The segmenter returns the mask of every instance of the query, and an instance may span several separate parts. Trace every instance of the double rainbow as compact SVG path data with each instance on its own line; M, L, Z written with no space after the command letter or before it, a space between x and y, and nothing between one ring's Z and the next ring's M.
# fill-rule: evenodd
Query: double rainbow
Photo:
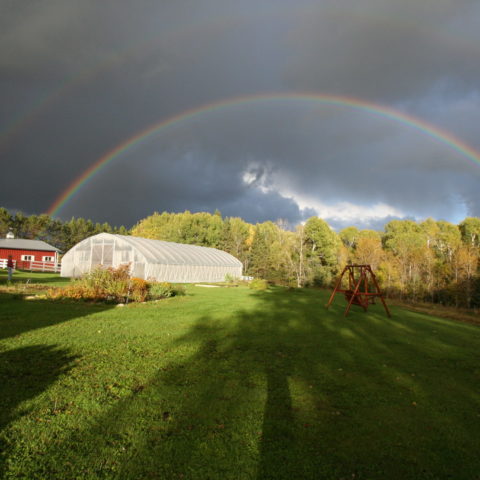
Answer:
M246 104L292 100L312 103L327 106L349 107L354 110L365 112L397 122L435 139L477 164L480 164L480 153L463 141L453 135L425 121L387 106L373 103L357 98L342 96L301 93L273 93L243 96L225 99L188 110L160 121L144 129L121 143L101 157L72 182L56 199L46 212L50 215L57 216L61 210L83 186L106 166L138 144L159 133L182 122L211 112Z

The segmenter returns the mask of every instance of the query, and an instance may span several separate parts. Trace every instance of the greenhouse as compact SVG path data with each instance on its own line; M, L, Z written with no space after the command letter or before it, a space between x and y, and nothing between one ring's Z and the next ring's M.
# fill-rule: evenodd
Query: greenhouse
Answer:
M217 282L224 281L226 274L236 278L242 276L242 263L230 254L217 249L142 238L130 236L124 236L106 233L102 233L90 237L78 243L63 256L61 267L61 277L78 277L89 272L94 268L100 265L106 267L117 267L129 263L131 275L139 278L181 283L204 282Z

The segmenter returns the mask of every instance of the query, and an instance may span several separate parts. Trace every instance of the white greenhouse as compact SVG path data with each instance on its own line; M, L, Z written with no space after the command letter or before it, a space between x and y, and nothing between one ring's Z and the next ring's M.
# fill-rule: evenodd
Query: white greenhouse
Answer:
M227 274L236 278L242 276L242 263L230 254L217 249L142 238L138 237L117 235L106 233L102 233L90 237L80 242L68 251L63 257L61 264L61 277L79 277L99 265L106 267L117 267L124 264L130 264L131 275L139 278L181 283L204 282L217 282L224 281Z

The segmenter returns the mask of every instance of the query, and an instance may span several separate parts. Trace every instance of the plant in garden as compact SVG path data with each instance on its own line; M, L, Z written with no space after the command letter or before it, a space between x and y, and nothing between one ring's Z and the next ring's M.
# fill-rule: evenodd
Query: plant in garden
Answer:
M48 298L55 299L68 298L78 300L101 301L107 301L120 302L124 300L129 292L129 286L131 282L129 275L129 265L122 265L117 268L103 268L99 266L79 279L74 281L65 288L58 288L50 289L47 293ZM137 287L135 291L135 297L140 299L141 295L137 292L142 289Z
M149 283L143 279L135 277L130 279L128 286L128 299L138 302L142 302L146 301L149 294Z
M226 274L224 279L226 283L234 283L238 280L232 274L228 273Z
M154 299L158 299L167 298L180 295L185 295L185 287L180 285L174 285L168 282L160 282L158 283L151 283L149 289L149 298Z
M249 284L249 288L253 290L262 291L263 291L267 290L268 286L268 284L266 280L258 278L252 280Z

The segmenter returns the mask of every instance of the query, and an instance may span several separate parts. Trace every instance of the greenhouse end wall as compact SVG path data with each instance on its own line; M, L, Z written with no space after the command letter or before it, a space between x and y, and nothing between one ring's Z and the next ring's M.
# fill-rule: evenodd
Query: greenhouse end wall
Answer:
M129 236L123 236L103 233L88 238L77 244L65 254L62 260L61 276L74 278L82 276L98 266L118 268L120 265L129 264L132 276L148 280L165 281L179 283L208 282L217 282L224 281L226 275L238 278L242 276L242 263L231 255L223 251L211 248L195 246Z

